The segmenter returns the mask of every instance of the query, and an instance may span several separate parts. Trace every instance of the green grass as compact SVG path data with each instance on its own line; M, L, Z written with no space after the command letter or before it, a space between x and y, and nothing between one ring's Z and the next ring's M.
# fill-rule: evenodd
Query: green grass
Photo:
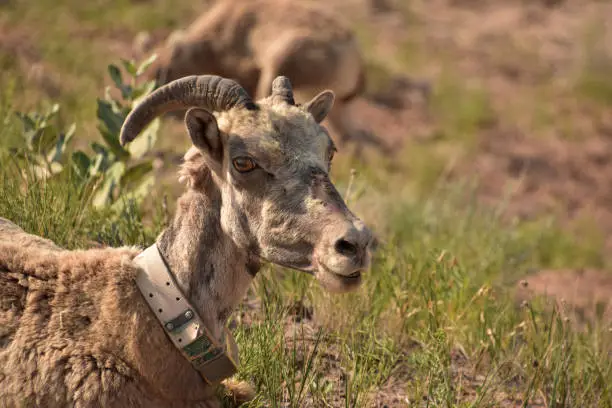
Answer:
M609 74L612 64L612 56L607 45L602 39L606 37L606 21L599 17L589 25L586 26L584 35L585 49L585 54L582 68L577 78L575 86L577 94L586 99L609 108L612 104L612 80Z

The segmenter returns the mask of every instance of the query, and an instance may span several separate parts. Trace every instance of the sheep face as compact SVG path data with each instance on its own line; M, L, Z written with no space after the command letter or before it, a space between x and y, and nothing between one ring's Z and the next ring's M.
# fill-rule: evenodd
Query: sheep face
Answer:
M236 244L267 261L314 274L326 289L337 293L357 288L361 281L361 273L369 264L372 235L366 226L350 212L328 176L335 147L325 128L319 124L333 104L333 93L324 91L303 108L282 102L276 103L269 97L259 102L259 110L235 109L219 114L216 118L205 111L197 108L188 110L185 121L196 146L186 157L187 161L203 160L203 168L211 170L222 195L221 224L224 231L235 240Z
M341 292L356 288L361 282L361 273L370 263L371 232L348 208L329 178L329 171L335 148L326 130L321 124L333 106L334 94L330 91L324 91L302 106L296 105L288 78L281 76L274 81L271 95L255 103L244 89L235 81L211 75L183 77L155 90L131 112L123 125L121 137L122 145L132 140L159 114L175 109L186 108L185 123L194 147L186 154L182 175L191 189L200 190L202 194L214 194L209 190L211 178L220 195L219 225L239 248L270 262L311 273L330 291Z

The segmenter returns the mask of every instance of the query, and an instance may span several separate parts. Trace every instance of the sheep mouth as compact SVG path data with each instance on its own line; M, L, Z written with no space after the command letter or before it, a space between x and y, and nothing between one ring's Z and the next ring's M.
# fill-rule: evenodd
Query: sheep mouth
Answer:
M310 263L296 264L285 263L276 261L270 261L260 256L260 258L266 262L285 268L290 269L301 272L311 275L315 275L314 267Z
M353 272L352 274L348 275L343 275L339 274L329 271L329 273L331 273L338 279L343 281L347 283L355 283L360 280L362 276L362 272L360 271Z
M348 286L352 286L357 285L361 282L362 276L362 270L358 270L351 273L347 275L334 272L324 265L319 263L317 272L325 274L331 277L338 282L344 285Z
M360 285L362 280L362 276L363 270L359 269L347 275L338 273L333 271L322 263L315 259L314 262L305 262L300 264L294 263L286 263L277 261L272 262L259 255L260 259L277 265L286 268L309 274L317 278L327 277L322 280L335 282L333 286L339 285L349 290Z
M335 274L338 276L347 279L356 279L361 277L362 273L360 270L353 273L349 275L343 275Z

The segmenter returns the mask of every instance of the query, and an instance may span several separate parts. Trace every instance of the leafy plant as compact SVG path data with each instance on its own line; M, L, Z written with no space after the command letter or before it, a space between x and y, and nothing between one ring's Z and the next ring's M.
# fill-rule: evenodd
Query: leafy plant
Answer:
M76 124L72 123L66 130L62 129L58 115L60 108L59 104L54 104L44 113L33 112L27 113L22 113L18 112L17 114L23 126L23 131L22 135L25 142L25 149L17 150L12 150L18 157L25 158L31 162L36 173L40 177L47 177L60 172L64 167L65 160L64 160L66 149L74 135L76 128Z
M106 87L104 99L97 98L97 107L98 129L102 138L102 142L92 142L90 146L93 153L89 154L82 150L75 150L68 155L68 148L75 135L76 126L73 122L65 131L60 124L59 112L60 107L56 104L43 114L36 112L17 114L22 123L25 148L18 151L20 157L24 158L34 165L37 177L46 178L56 176L69 164L74 169L82 188L92 187L92 204L96 207L123 207L127 201L134 200L138 202L149 192L153 184L152 160L145 158L155 145L160 122L157 118L147 127L135 141L125 148L119 143L121 127L128 114L138 102L155 89L155 81L138 82L139 78L154 61L157 56L153 55L138 66L134 61L125 60L121 61L128 80L124 82L122 71L114 64L108 65L108 73L120 95L119 99L113 96L111 87Z

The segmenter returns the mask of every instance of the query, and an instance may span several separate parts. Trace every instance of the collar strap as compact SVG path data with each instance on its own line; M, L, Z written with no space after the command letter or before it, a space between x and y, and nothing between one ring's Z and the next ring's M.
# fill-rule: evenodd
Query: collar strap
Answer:
M201 375L207 383L214 384L235 374L239 363L237 346L233 337L225 326L220 341L214 338L206 327L194 308L180 290L172 274L161 255L155 243L137 256L133 261L141 268L136 278L136 283L144 298L159 321L167 335L174 345Z

